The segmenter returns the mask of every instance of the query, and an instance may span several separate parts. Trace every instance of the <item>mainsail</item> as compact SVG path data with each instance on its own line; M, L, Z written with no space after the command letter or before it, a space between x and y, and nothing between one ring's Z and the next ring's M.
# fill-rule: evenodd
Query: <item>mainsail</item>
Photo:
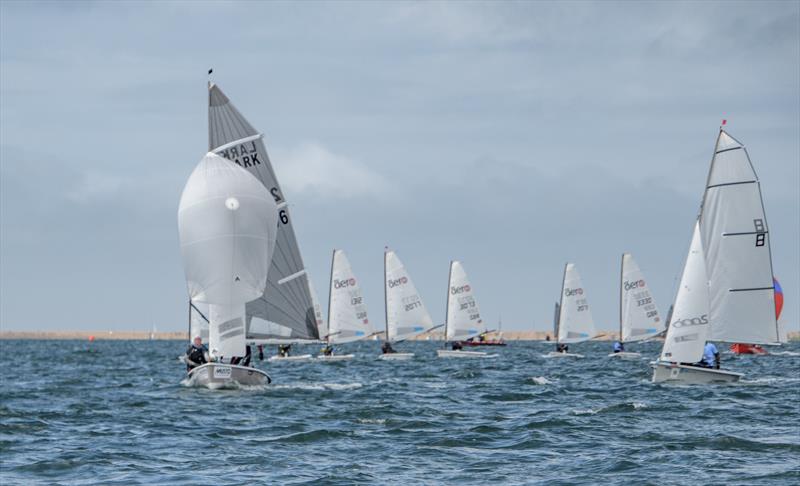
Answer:
M696 222L690 246L683 270L664 344L661 355L661 360L682 363L695 363L701 359L709 331L709 320L708 283L702 239L698 223Z
M445 341L465 340L481 333L482 320L477 302L474 296L474 290L470 284L463 266L459 261L451 261L447 299L447 308L445 328Z
M386 249L384 257L384 274L386 317L386 340L392 342L407 339L415 335L432 328L432 320L421 299L407 271L394 251Z
M621 269L620 292L620 341L625 342L631 342L644 340L652 337L664 331L665 325L661 319L653 297L641 271L639 267L630 254L626 253L622 255Z
M780 338L775 312L775 295L768 227L761 195L760 184L745 147L724 131L720 130L709 172L700 215L700 224L709 284L709 317L711 328L709 339L713 340L759 344L779 343Z
M343 250L334 250L332 258L328 314L329 318L329 330L328 343L333 344L338 344L350 342L366 338L372 331L367 315L367 311L359 284L354 275L350 264Z
M216 84L209 83L209 149L246 169L260 180L272 195L278 207L278 227L277 242L268 276L267 286L261 297L247 304L247 341L252 342L288 342L320 339L308 279L292 225L292 221L284 195L277 181L262 139L263 135L255 130L234 106Z
M562 343L576 343L588 340L594 337L596 333L586 294L581 281L580 276L574 264L566 263L562 288L557 334L557 342Z

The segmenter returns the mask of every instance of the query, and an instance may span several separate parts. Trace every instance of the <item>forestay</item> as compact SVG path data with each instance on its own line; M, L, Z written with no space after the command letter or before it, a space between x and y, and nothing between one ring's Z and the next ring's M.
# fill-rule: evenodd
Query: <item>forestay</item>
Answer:
M386 340L395 341L407 339L433 327L432 320L421 299L411 279L402 263L393 250L386 249L384 259L385 291L386 319Z
M665 323L661 318L648 285L638 265L630 254L626 253L622 255L621 270L620 293L620 338L622 342L630 342L639 341L650 338L664 331Z
M709 283L709 317L711 324L710 340L764 344L780 342L779 333L775 314L774 289L768 227L761 196L760 184L745 147L724 131L720 130L707 181L700 217L700 223Z
M328 343L333 344L338 344L350 342L362 339L371 334L372 329L367 316L367 309L363 299L362 293L345 253L341 250L334 250L332 258L329 301L329 332Z
M596 335L595 327L589 307L586 292L583 287L580 276L574 264L568 263L565 268L561 297L557 338L559 343L576 343L588 340Z
M247 340L261 342L289 342L320 339L307 276L295 235L287 202L275 176L260 133L256 131L215 84L211 83L209 87L209 145L210 149L249 171L268 189L278 207L278 229L277 242L270 269L266 288L262 296L247 305Z
M661 360L682 363L695 363L701 359L709 331L708 282L701 234L699 228L699 223L695 223L694 230L690 246L681 277L680 284L674 301L672 314L661 355Z
M469 281L463 266L459 261L451 261L449 276L445 330L446 340L452 341L469 339L481 332L482 320L477 302L474 295L474 291Z

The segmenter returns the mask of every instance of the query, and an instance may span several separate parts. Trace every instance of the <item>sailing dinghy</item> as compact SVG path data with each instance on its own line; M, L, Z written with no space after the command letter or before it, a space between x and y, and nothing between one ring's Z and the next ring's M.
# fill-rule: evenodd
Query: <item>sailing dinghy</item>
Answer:
M467 340L480 334L483 323L478 305L474 295L474 290L469 281L463 266L459 261L451 261L449 271L445 331L445 349L436 350L439 358L483 358L489 356L484 352L462 350L459 341ZM454 343L453 350L446 349L448 341Z
M208 339L211 362L196 367L189 371L187 382L191 385L215 388L239 385L259 385L271 382L269 376L258 369L232 364L246 355L245 328L246 304L260 297L264 290L275 244L278 214L275 202L267 190L252 174L213 153L208 153L191 174L182 193L178 213L180 243L190 301L207 304L209 309Z
M398 343L434 328L432 320L421 299L407 271L395 252L386 248L384 255L384 277L386 325L384 350L391 350L380 355L378 359L387 360L407 360L414 358L414 353L395 352L391 345Z
M245 340L254 345L309 343L319 342L320 338L309 281L293 227L293 222L285 196L277 180L263 141L263 137L236 108L216 84L209 83L209 146L211 151L229 160L255 176L272 196L277 207L278 222L277 239L264 292L259 298L247 304ZM311 354L299 356L272 356L269 361L302 361L312 359Z
M354 354L337 355L333 353L333 346L353 342L364 339L372 334L372 329L367 316L367 310L360 287L348 259L343 250L334 250L332 257L329 296L328 317L329 329L325 338L327 343L326 348L330 353L317 356L318 359L325 361L340 361L354 359Z
M594 338L596 333L586 294L579 274L575 265L571 263L566 263L564 272L560 302L558 308L558 316L556 330L556 342L559 349L564 345L583 342ZM583 355L564 351L549 352L545 357L554 358L583 358Z
M699 215L663 349L659 360L653 363L653 382L675 382L689 384L738 381L743 374L724 370L683 365L701 360L706 340L734 343L779 344L780 336L775 310L775 295L768 229L761 195L760 184L745 147L720 128Z
M621 261L620 294L620 320L619 343L624 344L646 340L652 338L665 331L665 325L661 318L650 290L638 265L630 254L624 253ZM609 354L608 357L616 357L625 359L640 358L641 354L637 352L622 351Z

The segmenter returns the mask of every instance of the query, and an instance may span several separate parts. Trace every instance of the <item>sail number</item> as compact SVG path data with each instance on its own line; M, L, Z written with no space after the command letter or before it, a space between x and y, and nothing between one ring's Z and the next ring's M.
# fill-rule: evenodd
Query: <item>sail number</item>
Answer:
M272 195L276 203L279 203L284 200L281 197L277 187L273 187L269 190Z
M289 224L289 220L288 215L285 209L283 209L279 211L279 216L281 223L285 224Z
M578 299L577 301L576 299L577 311L580 312L585 311L589 309L588 301L585 299Z

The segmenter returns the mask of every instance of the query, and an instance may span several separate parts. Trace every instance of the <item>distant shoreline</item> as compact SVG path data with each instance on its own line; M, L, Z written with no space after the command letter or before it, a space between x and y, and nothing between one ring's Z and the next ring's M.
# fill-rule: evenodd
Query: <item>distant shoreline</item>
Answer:
M188 341L188 332L157 332L153 333L140 331L0 331L0 340L87 340L92 336L97 340L169 340ZM546 341L549 335L552 341L552 333L545 331L502 331L502 338L507 341ZM418 336L412 339L420 341L442 339L442 332L437 333L429 333ZM599 341L609 341L617 339L617 332L605 332L595 339ZM788 332L789 341L800 341L800 331ZM497 333L489 333L486 338L493 339L499 337ZM382 340L382 332L376 336L377 340Z

